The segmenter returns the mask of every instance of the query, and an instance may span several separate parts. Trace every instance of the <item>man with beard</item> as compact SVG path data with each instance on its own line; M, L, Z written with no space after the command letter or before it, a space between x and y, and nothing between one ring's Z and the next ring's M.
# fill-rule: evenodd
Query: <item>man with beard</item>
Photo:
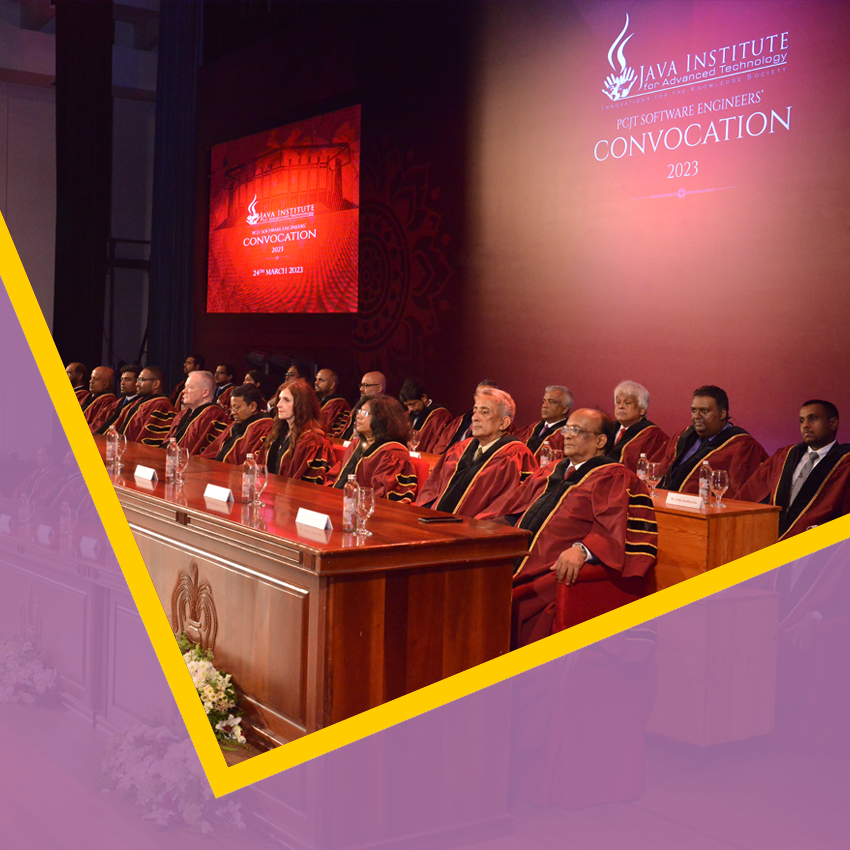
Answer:
M182 396L184 410L176 415L167 434L162 442L163 448L167 446L171 438L175 439L178 445L188 450L191 455L199 454L211 445L227 427L226 415L219 405L215 404L213 400L215 393L215 378L211 373L203 371L192 371L187 376Z
M338 437L346 430L351 414L351 408L348 402L342 396L337 393L339 379L336 372L327 368L323 368L318 371L314 384L314 388L320 404L320 423L329 437Z

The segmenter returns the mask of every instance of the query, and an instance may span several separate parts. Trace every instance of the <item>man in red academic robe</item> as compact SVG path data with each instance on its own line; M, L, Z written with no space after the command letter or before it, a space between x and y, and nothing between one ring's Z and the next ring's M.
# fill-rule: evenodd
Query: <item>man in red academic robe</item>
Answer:
M187 449L191 455L199 454L211 445L221 433L227 429L227 417L221 407L213 402L216 387L214 375L204 371L192 371L187 376L182 396L182 401L185 409L174 417L168 432L162 441L162 446L166 447L173 437L179 446Z
M186 379L191 372L196 371L203 371L205 367L205 358L197 354L191 354L186 357L183 365L184 377L174 388L170 397L170 400L175 409L180 409L182 401L182 394L186 383Z
M519 431L516 436L526 444L539 462L541 449L546 441L553 451L559 455L563 450L564 438L560 431L566 424L574 400L571 392L567 387L559 385L552 385L546 387L541 408L541 420Z
M51 492L58 482L64 480L66 472L63 467L56 464L54 447L50 445L42 445L36 455L37 468L20 483L13 494L13 499L17 500L25 498L40 504L47 494Z
M472 436L471 428L472 410L470 410L450 421L444 428L437 442L432 450L432 454L443 454L452 446ZM494 382L487 380L483 380L477 385L474 396L483 387L498 388Z
M547 636L554 630L570 626L639 597L646 591L644 578L654 568L657 554L657 528L652 503L645 485L629 470L604 455L614 426L601 411L585 409L572 412L565 429L564 460L540 469L511 496L499 502L479 518L501 514L506 522L533 532L529 554L519 559L514 577L512 645L522 646Z
M109 427L115 424L121 415L127 408L138 400L137 383L138 377L141 371L141 367L136 365L126 365L121 370L119 383L120 395L110 415L94 433L105 434Z
M136 385L138 396L137 400L125 408L114 424L119 433L124 433L128 441L142 443L146 445L160 446L163 439L169 431L174 414L174 410L169 400L162 392L164 385L164 373L156 366L147 366L141 370Z
M340 436L342 440L356 440L357 412L368 399L380 397L386 395L387 381L386 376L379 371L364 373L359 386L361 396L350 412L348 423Z
M839 421L837 408L831 402L816 399L805 402L801 409L799 419L802 442L781 449L761 465L736 495L739 499L781 506L779 530L780 540L793 536L813 527L850 513L850 445L839 445L836 440Z
M644 386L632 381L624 381L617 386L614 392L615 415L619 428L615 436L613 445L609 451L608 456L636 472L641 454L645 454L648 461L657 461L662 457L669 438L658 426L646 419L646 415L649 403L649 392Z
M314 388L320 403L321 412L320 419L322 426L329 437L334 438L339 437L345 430L350 420L351 408L347 400L341 396L337 394L339 379L337 373L331 369L323 368L318 371L314 384Z
M216 384L215 398L214 401L226 411L229 411L229 401L230 395L235 386L234 381L235 368L227 362L217 365L214 375Z
M444 429L452 419L451 413L444 407L437 404L430 399L424 386L418 381L411 379L406 379L401 387L399 399L408 411L412 432L417 432L418 436L417 451L428 453L432 452Z
M454 445L442 456L424 484L416 501L416 505L465 516L472 517L491 506L496 500L515 490L538 466L532 454L525 444L508 433L515 414L515 405L509 393L487 387L481 389L475 399L472 418L472 437Z
M745 430L729 423L729 400L725 391L712 384L695 389L691 406L692 424L669 441L661 461L664 474L660 486L664 489L691 494L699 494L699 470L703 461L707 459L712 469L728 470L730 480L728 496L735 499L737 493L768 456L762 446Z
M83 400L87 397L89 391L86 383L88 372L84 364L77 362L71 362L66 367L66 373L79 402L82 404Z
M96 432L111 416L117 404L117 399L111 389L114 378L114 372L111 368L104 366L98 366L92 372L89 384L89 392L86 398L82 401L81 406L86 420L92 433Z
M264 412L262 395L257 387L246 384L233 389L230 398L232 424L216 438L214 442L201 453L204 457L236 465L242 465L250 452L258 457L265 440L273 425L273 419Z

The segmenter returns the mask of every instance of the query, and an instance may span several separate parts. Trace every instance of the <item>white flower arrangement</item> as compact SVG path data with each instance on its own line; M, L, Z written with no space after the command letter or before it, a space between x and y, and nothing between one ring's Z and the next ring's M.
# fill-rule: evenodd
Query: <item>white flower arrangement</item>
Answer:
M217 802L207 781L190 739L179 740L176 734L167 727L142 724L113 735L101 766L110 787L130 800L145 811L144 817L163 827L180 825L210 834L217 827L246 828L241 813L241 804L231 799Z
M24 703L31 704L51 698L56 685L57 669L45 667L40 655L29 642L23 641L16 636L11 639L0 643L0 703Z

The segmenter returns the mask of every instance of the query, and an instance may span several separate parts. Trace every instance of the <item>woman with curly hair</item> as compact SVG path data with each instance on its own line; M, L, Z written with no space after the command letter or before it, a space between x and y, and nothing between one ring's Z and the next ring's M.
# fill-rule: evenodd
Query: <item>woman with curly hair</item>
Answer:
M280 389L277 413L272 429L266 438L259 462L265 459L269 472L285 477L323 485L334 460L333 448L319 421L320 411L318 401L313 390L305 380L297 379L285 383Z
M410 424L405 410L397 400L389 396L380 396L367 399L356 412L355 436L342 462L340 471L333 486L340 489L344 487L350 474L355 474L358 485L373 488L376 498L384 497L397 502L412 502L417 493L417 477L406 445L410 431Z

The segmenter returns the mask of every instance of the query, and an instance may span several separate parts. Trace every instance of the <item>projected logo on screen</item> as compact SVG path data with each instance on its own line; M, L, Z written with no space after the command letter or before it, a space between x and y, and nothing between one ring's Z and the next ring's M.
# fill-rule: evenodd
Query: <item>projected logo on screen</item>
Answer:
M623 39L629 25L629 17L627 13L625 27L612 44L608 52L608 63L616 73L617 68L614 64L613 58L615 49L619 67L619 75L610 74L605 81L603 91L611 100L616 101L628 96L636 80L636 75L634 69L628 67L624 54L624 47L634 34L630 34L627 38Z
M211 175L207 312L356 312L358 305L358 262L360 107L358 106L213 147L211 154Z

